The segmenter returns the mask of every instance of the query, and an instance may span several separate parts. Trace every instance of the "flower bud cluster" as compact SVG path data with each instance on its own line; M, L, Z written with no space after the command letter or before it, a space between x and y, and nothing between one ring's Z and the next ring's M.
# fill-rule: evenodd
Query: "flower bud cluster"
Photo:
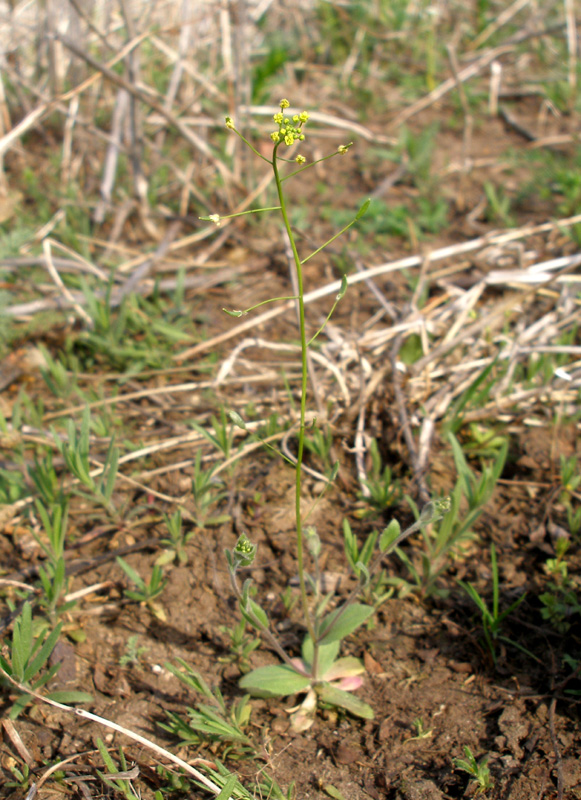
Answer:
M307 121L309 117L308 113L304 111L291 117L285 117L283 111L290 106L289 100L283 99L280 102L281 111L273 115L274 122L278 125L278 130L271 133L270 137L275 144L282 141L289 147L297 141L304 141L305 136L302 131L302 127ZM299 162L297 159L297 163L304 163L303 156Z

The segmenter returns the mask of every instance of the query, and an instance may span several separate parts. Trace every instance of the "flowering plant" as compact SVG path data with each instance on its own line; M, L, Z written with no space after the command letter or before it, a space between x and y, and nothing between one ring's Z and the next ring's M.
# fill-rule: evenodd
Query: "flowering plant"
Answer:
M372 564L358 561L353 570L358 579L356 588L341 605L333 606L333 594L323 594L318 576L321 545L318 535L312 527L305 528L300 504L303 452L305 447L308 348L322 331L348 287L345 278L323 325L308 339L305 315L303 265L353 225L367 212L370 200L364 202L349 224L306 257L300 258L290 223L283 188L283 182L324 160L347 153L352 144L341 145L331 154L308 164L305 156L299 153L292 160L279 155L282 147L290 148L307 140L303 129L309 118L308 112L291 113L289 100L283 99L273 117L276 128L270 135L273 146L271 158L265 157L238 131L231 117L226 117L226 127L236 133L258 157L267 162L273 170L279 205L242 212L280 211L293 256L296 273L297 295L290 298L269 298L245 310L224 310L232 316L239 317L266 303L276 300L296 299L299 313L302 373L297 455L295 467L295 510L297 562L302 610L306 631L300 658L289 656L272 631L266 612L251 596L251 579L238 583L239 568L251 566L256 556L256 547L243 533L233 549L226 552L230 578L242 615L278 655L282 663L257 668L242 677L239 685L257 697L304 695L302 702L291 710L293 728L304 731L312 724L318 703L339 707L354 715L368 719L373 718L373 711L369 705L351 693L362 685L363 664L355 657L339 657L341 642L369 619L376 609L375 605L358 602L360 591L369 583L371 574L381 566L381 562L405 538L418 528L440 518L447 509L442 501L428 504L417 523L401 533L398 521L393 520L379 537L379 552ZM213 214L202 218L219 225L222 220L241 214L222 216ZM299 168L282 176L280 162L297 164ZM305 568L305 547L314 567L312 576ZM231 411L230 417L238 426L245 427L243 418ZM339 468L337 463L330 476L333 480ZM309 589L314 596L314 604L309 603Z

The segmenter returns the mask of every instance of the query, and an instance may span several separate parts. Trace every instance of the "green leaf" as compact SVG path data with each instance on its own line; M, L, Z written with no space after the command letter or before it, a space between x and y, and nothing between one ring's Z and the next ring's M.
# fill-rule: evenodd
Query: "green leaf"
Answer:
M366 703L351 693L334 687L327 683L325 683L315 686L315 691L322 701L334 706L342 708L346 710L353 715L365 719L374 719L374 714L373 709Z
M354 567L355 563L358 559L359 554L358 551L357 541L353 533L350 525L347 519L343 519L344 548L346 556L351 566Z
M269 628L269 622L265 611L253 600L249 597L246 608L240 607L241 612L245 618L253 627L257 627L254 620L256 620L261 624L263 628Z
M160 566L164 566L174 561L176 556L178 555L177 550L169 549L162 552L161 554L156 560L155 564Z
M319 646L318 653L318 661L317 670L318 676L323 677L333 664L338 655L340 647L340 639L328 644ZM306 636L303 642L302 649L302 657L304 662L310 670L312 669L314 654L314 648L312 640L310 636Z
M339 291L336 297L337 301L341 300L344 296L347 290L348 286L347 278L345 274L342 277L340 290Z
M13 632L11 653L12 665L12 676L21 683L23 679L25 666L32 653L32 614L30 602L26 602L23 609L20 619L16 619Z
M56 702L59 702L64 704L85 703L89 703L93 701L93 696L86 692L75 690L70 690L68 691L58 691L52 692L47 696Z
M319 645L325 645L335 641L344 639L371 617L374 612L374 608L370 606L361 604L353 604L346 608L342 607L332 612L322 621L319 631Z
M310 678L300 674L287 665L270 665L268 666L260 667L243 676L239 682L241 688L249 691L253 696L262 697L268 697L285 696L306 690L310 685Z
M371 201L369 197L362 205L359 210L354 220L358 220L365 215L370 205Z
M371 560L376 543L378 535L378 531L373 531L368 535L359 555L359 559L366 566L368 566Z
M343 678L354 677L365 673L365 668L360 659L352 656L347 656L336 660L328 670L323 674L323 678L327 681L331 682Z
M105 485L103 491L107 502L110 502L112 497L118 470L119 452L118 448L113 445L114 438L112 438L106 460L106 466L107 472Z
M116 563L120 566L132 583L134 583L142 592L146 592L147 587L146 587L145 583L141 577L125 560L118 556L116 558Z
M396 519L392 519L381 535L380 540L380 549L382 553L385 553L396 540L400 534L401 530L400 524Z
M30 663L26 667L23 678L24 682L28 682L44 665L48 660L58 640L62 627L62 623L58 623L54 630L47 637L39 651Z
M231 774L226 780L219 794L217 795L216 800L229 800L234 791L237 783L238 783L236 775Z
M232 423L243 430L247 430L247 426L245 422L239 413L233 410L229 410L228 415Z
M343 794L335 787L331 784L324 784L322 787L322 791L328 796L336 800L346 800Z

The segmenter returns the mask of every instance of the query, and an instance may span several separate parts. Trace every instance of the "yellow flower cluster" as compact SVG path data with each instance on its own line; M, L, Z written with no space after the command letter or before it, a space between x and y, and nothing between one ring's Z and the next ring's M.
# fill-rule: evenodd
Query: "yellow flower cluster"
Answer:
M305 136L302 132L302 127L307 121L309 116L306 111L293 115L292 119L283 115L283 110L289 107L291 103L286 99L282 99L280 102L281 111L274 114L273 118L275 123L279 126L278 130L271 133L270 137L275 144L283 140L287 146L291 146L295 141L304 141Z

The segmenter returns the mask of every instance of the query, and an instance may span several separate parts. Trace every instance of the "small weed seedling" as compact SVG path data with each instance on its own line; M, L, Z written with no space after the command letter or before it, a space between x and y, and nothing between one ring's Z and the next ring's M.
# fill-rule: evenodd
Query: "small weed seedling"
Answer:
M333 443L333 436L330 426L327 425L323 428L316 426L313 427L309 435L305 437L305 448L318 458L326 472L330 473L332 469L332 465L330 457Z
M372 439L369 448L371 460L371 468L368 473L367 478L363 483L368 491L360 495L368 507L356 515L363 518L376 516L399 501L402 495L401 488L398 482L393 480L391 470L388 465L383 465L376 440Z
M414 735L406 740L406 742L419 741L432 737L433 733L433 729L427 729L422 718L417 718L413 721Z
M493 784L488 766L486 756L477 762L470 748L466 745L464 749L465 758L454 758L453 761L454 768L460 770L469 774L474 781L477 793L482 793L488 789L492 788Z
M215 508L227 494L223 489L223 485L214 475L215 468L202 469L202 451L197 450L194 465L194 475L192 479L192 496L194 521L197 527L203 529L207 527L218 526L230 520L229 514L214 514Z
M373 718L371 707L351 693L362 684L363 664L354 657L339 657L342 640L371 618L375 610L375 605L357 602L361 590L365 588L385 557L414 530L440 518L448 508L446 500L429 503L416 524L402 533L395 519L378 537L380 553L373 559L366 553L367 565L357 556L355 567L359 579L357 586L342 605L333 605L333 593L322 594L320 584L319 559L321 544L314 528L305 529L301 506L302 468L307 436L306 413L308 375L308 349L320 334L347 290L347 278L343 277L340 288L323 324L312 334L307 335L304 294L304 265L363 217L371 201L365 201L355 215L338 233L304 258L299 255L283 188L284 182L310 168L318 161L306 165L307 158L300 153L291 158L282 157L282 152L305 141L304 127L309 117L308 112L288 113L289 101L283 98L274 117L275 129L271 134L272 154L270 158L263 155L237 130L231 117L226 117L226 127L235 132L250 149L272 169L277 193L278 205L242 213L279 210L293 257L297 290L292 297L266 299L245 310L226 311L232 317L240 317L267 303L279 300L296 300L298 311L302 369L295 479L295 516L298 571L302 612L307 633L302 643L301 658L290 658L272 631L266 612L252 597L250 578L240 585L238 581L239 569L251 566L256 556L256 548L243 533L233 549L226 552L231 582L243 617L269 644L284 663L256 668L242 677L239 685L255 696L280 697L302 693L306 697L294 711L292 722L295 730L305 730L312 724L318 704L338 707L363 718ZM312 447L322 456L328 456L329 442L322 435L317 442L311 440ZM351 146L350 142L319 161L345 155ZM307 549L313 564L313 576L307 573L305 558ZM219 225L224 217L214 214L203 218ZM243 428L245 423L236 412L236 419ZM309 600L309 590L314 596L314 609Z
M15 764L8 767L14 779L5 782L5 788L9 788L25 790L29 789L32 778L28 764L24 763L22 765L22 770Z
M44 362L44 366L40 368L42 376L49 389L55 396L66 400L76 388L76 384L60 359L54 359L45 346L39 342L39 349L42 355Z
M581 484L581 470L575 455L568 458L561 456L560 475L562 488L560 499L566 510L568 527L572 537L579 538L579 534L581 530L581 505L577 501L574 505L573 499Z
M237 664L243 674L251 670L249 659L252 652L259 647L261 642L259 638L249 635L246 631L247 623L245 619L241 618L237 624L232 627L222 626L219 628L220 632L229 638L229 651L228 655L219 659L219 661Z
M232 448L234 440L234 424L228 424L228 416L223 406L220 410L220 416L219 420L215 415L211 415L210 422L214 430L213 434L194 420L189 424L202 435L223 455L225 460L229 459L232 453Z
M183 744L197 745L203 742L221 742L230 749L234 748L239 755L254 751L250 746L250 741L245 731L250 719L251 709L248 695L234 702L230 711L219 689L212 690L200 674L182 660L178 659L183 671L170 664L165 665L176 677L190 689L204 697L207 702L198 704L195 708L187 708L188 720L173 712L166 712L170 721L159 726L165 730L179 737Z
M106 769L105 773L97 769L97 773L105 785L112 789L116 790L127 800L140 800L140 796L134 791L130 780L140 774L138 769L133 772L129 769L122 747L119 748L119 765L116 764L102 740L98 737L97 745ZM114 779L113 776L119 776Z
M59 605L60 598L67 592L68 584L64 554L68 517L68 500L61 495L59 501L47 507L43 502L37 499L35 505L44 529L45 536L34 535L37 541L47 557L46 564L38 566L38 571L41 588L43 593L40 598L40 604L44 609L50 621L54 623L56 616L63 613L75 605L73 601Z
M57 432L53 432L55 443L69 471L89 493L78 491L82 496L103 506L111 516L116 517L117 511L112 500L118 468L119 452L112 438L105 457L103 470L97 481L91 474L91 468L89 456L89 441L91 422L89 407L85 407L80 430L78 435L73 420L68 420L66 440L61 439Z
M477 475L469 466L459 443L451 432L448 436L451 443L458 478L450 499L451 503L450 513L446 514L437 528L432 532L422 529L424 548L420 564L416 564L400 548L396 552L410 573L411 581L400 578L389 578L388 582L398 587L403 594L415 591L420 592L424 597L444 595L438 584L438 578L446 567L449 559L461 544L473 537L472 526L481 514L487 501L491 495L502 472L508 451L508 443L505 439L492 463L483 462L481 476ZM460 517L460 506L463 496L468 501L468 511L464 517ZM407 498L418 517L419 513L412 500Z
M530 655L525 649L500 633L505 619L524 601L526 594L521 595L506 609L501 612L499 606L499 574L495 547L492 543L490 547L492 580L492 604L490 608L472 584L459 581L459 583L481 612L484 642L496 666L496 641L502 641L512 645Z
M39 634L35 633L31 606L28 602L23 605L22 613L14 622L12 641L9 646L9 657L0 654L0 681L7 686L13 685L10 679L18 684L18 689L22 692L14 702L8 716L15 720L33 698L25 692L27 688L37 691L54 677L60 666L56 664L47 669L47 662L58 640L62 626L61 622L48 634L43 624L43 632ZM73 690L48 692L47 697L60 702L73 704L92 701L92 695Z
M188 542L196 533L195 528L187 532L184 529L182 519L182 509L178 508L171 516L164 514L164 519L170 537L161 539L161 544L166 546L166 548L156 561L156 565L163 566L176 560L181 565L187 564L187 555L185 546Z
M349 565L355 576L362 585L362 595L365 602L377 608L391 596L394 591L393 587L388 587L384 569L371 576L369 572L372 560L375 555L377 540L379 535L378 531L370 531L361 549L347 519L343 523L344 551Z
M124 593L128 599L146 605L153 614L162 621L166 621L165 613L159 604L154 602L157 597L161 595L167 583L167 578L163 577L162 567L155 563L148 583L147 584L135 569L134 569L125 561L121 557L117 556L116 561L129 579L135 586L136 590L124 590Z
M124 654L119 659L119 665L123 667L134 666L139 664L144 654L147 652L148 648L144 646L138 647L138 636L137 634L130 637L127 641Z
M547 585L546 590L538 596L543 606L541 613L543 619L548 620L557 632L564 634L570 629L571 625L570 619L576 614L581 615L581 582L577 576L570 576L566 556L569 545L569 540L562 538L556 542L556 558L547 559L545 566L545 571L551 578Z

